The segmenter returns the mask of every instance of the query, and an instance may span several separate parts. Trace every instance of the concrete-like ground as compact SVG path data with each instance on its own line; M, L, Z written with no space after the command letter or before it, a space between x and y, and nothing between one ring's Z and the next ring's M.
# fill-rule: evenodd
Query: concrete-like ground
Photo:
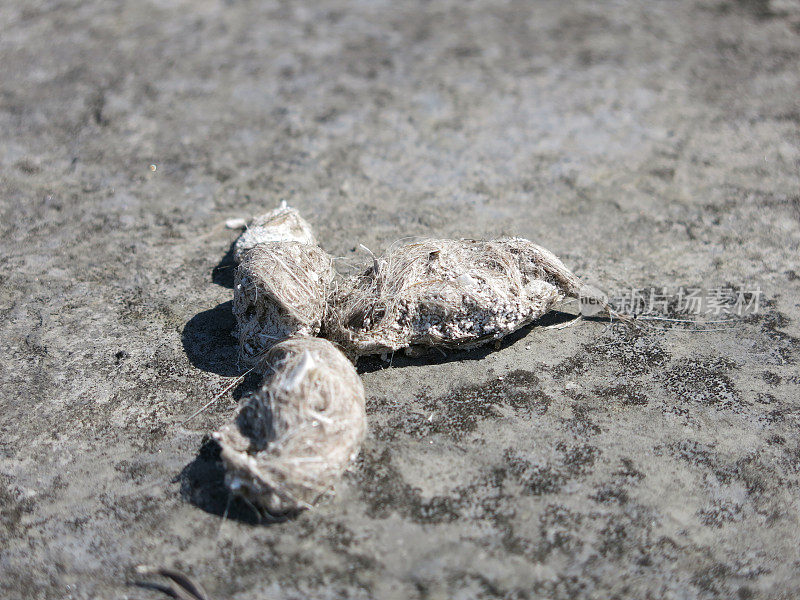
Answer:
M301 2L214 0L8 2L0 4L0 598L159 598L157 591L129 586L138 563L172 567L194 576L215 599L792 598L800 596L800 372L800 5L793 0L561 2L557 1ZM217 450L202 437L225 421L254 382L248 379L193 421L181 423L240 373L231 331L231 232L223 222L272 208L283 198L301 210L343 268L403 236L475 237L523 235L551 249L588 282L606 289L720 286L764 291L759 313L694 332L665 322L625 333L591 320L564 328L529 327L496 350L362 364L371 430L359 460L329 501L289 522L261 525L241 502L228 505Z

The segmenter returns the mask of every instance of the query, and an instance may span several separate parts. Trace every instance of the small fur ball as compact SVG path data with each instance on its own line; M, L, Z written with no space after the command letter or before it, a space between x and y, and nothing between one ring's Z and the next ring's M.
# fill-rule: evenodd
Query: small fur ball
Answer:
M275 344L292 336L314 336L319 333L326 309L330 289L334 276L331 257L318 246L297 242L264 242L252 248L246 253L235 274L233 311L237 321L237 335L239 342L240 359L247 365L256 365L267 350Z
M292 512L313 506L330 490L358 453L366 431L365 395L362 383L351 362L331 342L318 338L298 338L285 341L273 347L265 357L270 369L259 391L242 402L233 421L214 434L222 449L221 454L226 470L225 481L230 490L273 514Z
M583 285L554 254L530 241L518 238L487 241L465 240L426 240L393 247L360 275L347 279L334 296L324 329L325 336L340 345L351 357L425 347L468 348L501 338L539 318L566 296L577 297Z
M234 244L233 250L234 260L238 263L242 261L246 253L257 245L266 242L283 242L292 241L315 246L316 242L311 226L300 216L299 211L284 205L260 216L254 217L248 225L246 230L241 234Z

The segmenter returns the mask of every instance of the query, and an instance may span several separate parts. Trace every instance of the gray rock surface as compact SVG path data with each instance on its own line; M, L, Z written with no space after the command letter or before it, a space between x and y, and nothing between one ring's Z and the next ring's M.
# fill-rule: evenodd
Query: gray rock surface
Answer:
M800 8L794 0L636 2L414 2L191 0L76 2L0 2L0 598L157 598L156 591L126 585L138 563L170 566L196 577L216 599L723 598L794 598L800 595L799 402L800 294ZM608 289L660 286L759 286L765 293L760 313L701 333L666 327L624 334L592 321L562 329L530 327L496 350L362 364L371 427L365 449L335 498L289 522L258 524L248 507L226 502L217 450L202 437L223 423L254 382L247 379L194 421L182 422L238 375L231 305L230 219L259 214L283 199L302 211L341 268L402 236L525 236L552 250L589 283Z

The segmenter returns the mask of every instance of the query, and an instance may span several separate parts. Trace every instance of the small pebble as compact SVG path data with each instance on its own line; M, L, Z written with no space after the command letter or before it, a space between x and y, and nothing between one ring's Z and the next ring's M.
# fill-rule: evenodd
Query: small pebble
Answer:
M238 229L244 229L247 225L247 221L243 218L232 218L225 221L225 228L234 230Z

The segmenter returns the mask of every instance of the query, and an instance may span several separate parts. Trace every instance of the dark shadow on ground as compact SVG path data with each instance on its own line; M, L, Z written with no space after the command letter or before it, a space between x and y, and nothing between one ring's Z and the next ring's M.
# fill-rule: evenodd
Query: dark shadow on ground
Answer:
M228 377L240 375L244 370L237 365L237 341L231 334L235 326L235 319L232 312L232 300L219 305L212 309L201 312L194 316L185 326L182 333L182 342L187 355L194 366L204 371L211 372Z
M236 262L235 264L233 250L235 242L232 242L226 253L212 271L212 282L226 288L233 289L234 285Z
M276 517L259 510L245 500L230 493L224 482L225 469L221 459L221 448L217 442L209 438L204 438L196 458L182 469L176 478L180 485L180 493L183 500L208 513L250 525L269 525L293 519L298 515Z

